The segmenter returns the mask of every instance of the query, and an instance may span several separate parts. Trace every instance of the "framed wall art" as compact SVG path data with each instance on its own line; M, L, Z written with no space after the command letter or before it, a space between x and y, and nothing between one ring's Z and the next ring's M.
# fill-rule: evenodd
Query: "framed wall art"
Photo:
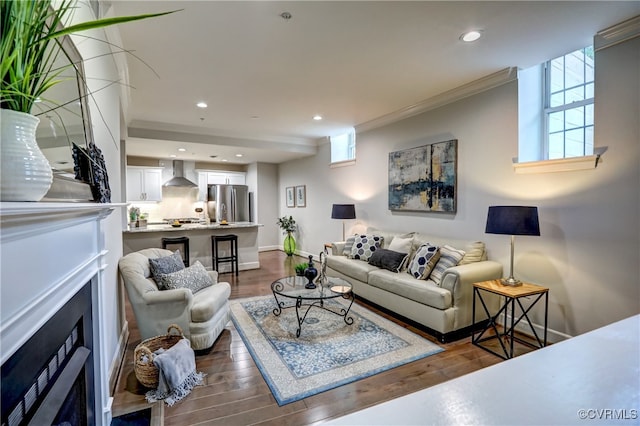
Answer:
M295 188L293 187L287 187L285 188L286 206L289 207L294 207L296 206L295 201Z
M403 211L418 211L456 213L457 181L457 139L437 143L389 153L388 190L388 206L390 210Z
M295 201L296 203L296 207L306 207L306 186L304 185L300 185L295 187L295 191L296 197Z

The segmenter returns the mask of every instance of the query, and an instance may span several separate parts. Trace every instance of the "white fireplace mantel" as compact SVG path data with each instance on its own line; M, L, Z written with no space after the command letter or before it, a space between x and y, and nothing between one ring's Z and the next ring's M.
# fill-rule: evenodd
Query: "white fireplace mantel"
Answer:
M110 408L108 382L106 375L105 360L101 359L100 349L103 345L105 336L104 327L100 320L105 298L104 291L106 248L102 220L124 204L79 203L25 203L1 202L0 207L0 340L2 364L21 346L74 295L87 283L91 283L93 322L96 405L97 423L104 424L110 420Z

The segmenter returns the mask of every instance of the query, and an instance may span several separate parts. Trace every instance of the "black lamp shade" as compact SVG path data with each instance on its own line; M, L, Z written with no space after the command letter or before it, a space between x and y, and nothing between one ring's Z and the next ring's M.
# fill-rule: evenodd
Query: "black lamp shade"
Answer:
M520 235L539 236L540 233L537 207L519 206L490 206L488 212L485 233L495 234Z
M355 208L354 204L333 204L332 208L331 219L355 219L356 217L355 212Z

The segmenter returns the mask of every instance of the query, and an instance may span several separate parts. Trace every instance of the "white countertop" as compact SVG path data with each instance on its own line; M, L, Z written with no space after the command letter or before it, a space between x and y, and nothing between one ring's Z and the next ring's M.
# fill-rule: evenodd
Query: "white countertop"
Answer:
M264 225L252 222L236 222L226 225L222 225L218 223L204 224L184 224L179 227L174 227L168 224L150 224L143 228L133 228L122 231L125 233L139 233L162 232L171 232L175 231L179 232L209 230L220 230L246 228L259 227Z
M534 351L438 385L329 421L330 425L568 425L638 424L640 420L640 316L637 315L559 343Z

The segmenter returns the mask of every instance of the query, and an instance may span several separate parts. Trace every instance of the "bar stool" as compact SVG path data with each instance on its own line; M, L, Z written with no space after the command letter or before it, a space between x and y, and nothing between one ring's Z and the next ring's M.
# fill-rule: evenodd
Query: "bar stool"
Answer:
M219 264L222 263L231 262L231 272L238 276L238 255L237 235L233 234L227 235L214 235L211 237L212 241L212 262L214 270L219 271ZM230 255L226 256L220 256L219 251L219 243L223 242L229 242Z
M167 250L167 246L172 245L181 245L182 247L181 253L182 253L183 260L185 267L189 266L189 237L173 237L171 238L167 237L161 239L162 243L162 248Z

